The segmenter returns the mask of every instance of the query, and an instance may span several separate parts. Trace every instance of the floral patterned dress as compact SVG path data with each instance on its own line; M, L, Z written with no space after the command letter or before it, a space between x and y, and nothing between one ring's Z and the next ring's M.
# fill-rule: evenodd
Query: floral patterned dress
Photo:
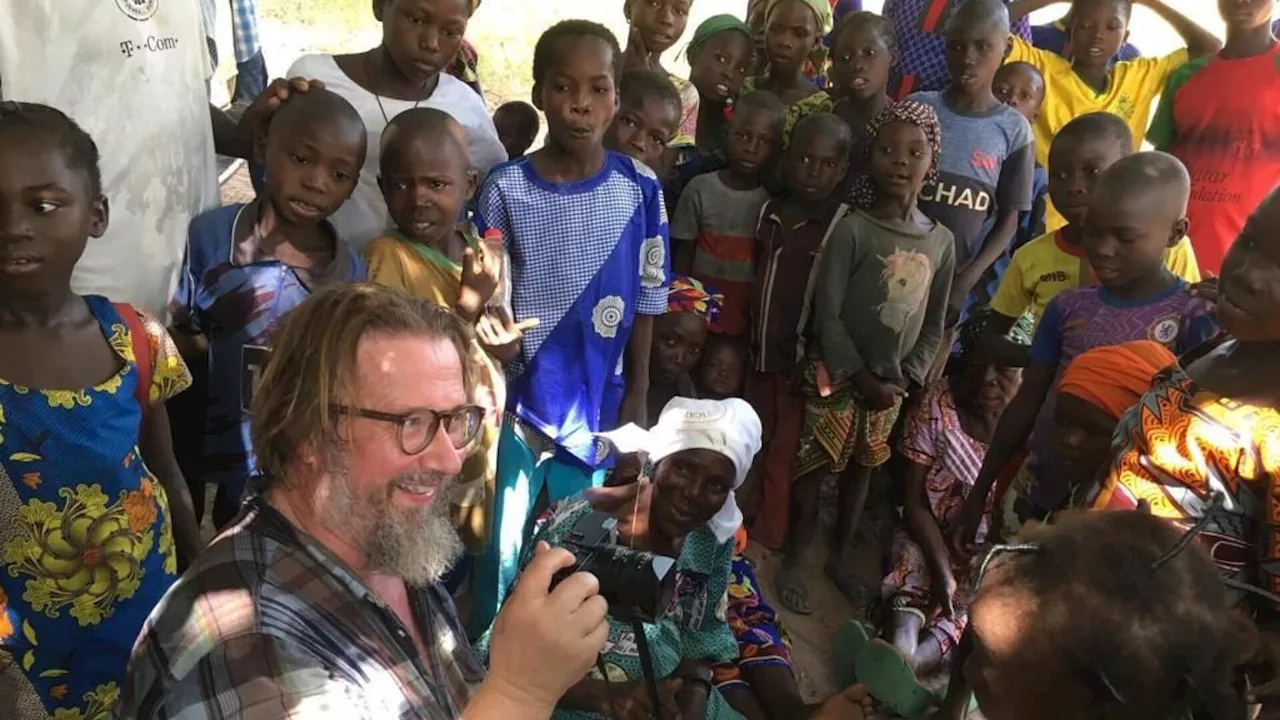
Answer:
M982 466L988 446L964 433L954 400L945 378L930 387L921 401L908 416L900 450L909 461L928 468L925 483L926 504L944 532L959 514ZM904 528L898 528L892 538L890 556L891 570L881 583L881 596L886 610L914 614L925 619L925 626L937 639L944 653L949 652L959 641L967 622L967 604L962 597L953 598L955 613L953 618L933 617L932 582L930 567L922 549ZM989 501L976 535L980 544L988 532L991 506ZM963 589L967 568L953 563L953 572Z
M31 389L0 380L0 718L21 720L50 716L57 720L104 718L115 702L134 641L146 618L176 578L177 560L167 500L161 485L143 463L138 446L142 415L135 393L139 376L128 326L108 300L91 295L85 298L103 333L124 364L119 372L94 387L65 390ZM150 337L138 346L152 348L150 403L160 403L190 386L190 375L163 327L152 316L139 312Z

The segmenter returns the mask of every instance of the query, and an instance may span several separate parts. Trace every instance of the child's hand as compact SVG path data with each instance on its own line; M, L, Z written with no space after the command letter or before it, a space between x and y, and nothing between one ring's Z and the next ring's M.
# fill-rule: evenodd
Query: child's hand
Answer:
M657 63L657 59L644 43L643 37L637 28L632 24L628 37L628 41L623 54L623 66L627 69L634 69L649 70L653 69Z
M873 410L882 411L892 408L898 400L906 397L906 390L895 384L882 380L871 372L864 370L856 374L854 378L855 386L859 393Z
M532 318L515 324L510 314L505 308L493 308L485 311L476 324L476 335L482 347L492 356L504 364L514 359L520 350L523 332L539 325L538 319Z
M954 598L958 585L953 573L948 569L940 573L937 573L933 579L932 588L933 603L941 617L950 618L955 617Z
M482 307L492 298L500 283L502 265L500 255L494 253L468 248L464 251L462 274L462 297L461 304L475 301L477 309Z
M1188 288L1190 294L1194 297L1205 299L1212 306L1216 307L1219 295L1219 278L1210 274L1199 282L1192 285Z

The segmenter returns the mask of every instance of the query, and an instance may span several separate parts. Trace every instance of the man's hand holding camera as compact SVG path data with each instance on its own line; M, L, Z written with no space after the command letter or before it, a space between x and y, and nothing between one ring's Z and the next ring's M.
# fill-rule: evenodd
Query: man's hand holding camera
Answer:
M600 595L598 579L588 573L575 573L550 590L553 576L559 571L575 565L575 557L565 549L552 549L540 542L534 559L526 568L496 621L492 636L489 676L469 706L464 718L549 716L560 698L571 687L580 681L594 663L608 638L607 603Z

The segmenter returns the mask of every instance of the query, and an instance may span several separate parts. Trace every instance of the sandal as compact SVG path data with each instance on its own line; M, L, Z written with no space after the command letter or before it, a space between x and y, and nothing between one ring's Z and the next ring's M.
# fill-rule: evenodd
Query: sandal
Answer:
M842 688L851 687L857 683L856 660L870 641L872 636L867 626L857 620L848 620L837 628L833 640L834 673L837 687Z
M892 645L881 639L876 639L867 643L856 658L855 665L858 682L866 686L873 697L897 715L904 718L918 718L923 716L932 708L940 704L937 696L922 685L905 657Z

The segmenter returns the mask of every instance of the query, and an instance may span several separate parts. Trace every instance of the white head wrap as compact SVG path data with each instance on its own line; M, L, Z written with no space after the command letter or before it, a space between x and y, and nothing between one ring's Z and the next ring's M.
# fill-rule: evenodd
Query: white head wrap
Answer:
M762 424L755 410L743 399L701 400L677 397L666 405L654 427L646 431L633 424L602 434L621 453L645 452L654 464L678 452L695 449L709 450L727 457L735 466L734 490L743 483L762 444ZM743 519L733 493L729 493L724 505L708 523L720 543L725 543L736 533Z

